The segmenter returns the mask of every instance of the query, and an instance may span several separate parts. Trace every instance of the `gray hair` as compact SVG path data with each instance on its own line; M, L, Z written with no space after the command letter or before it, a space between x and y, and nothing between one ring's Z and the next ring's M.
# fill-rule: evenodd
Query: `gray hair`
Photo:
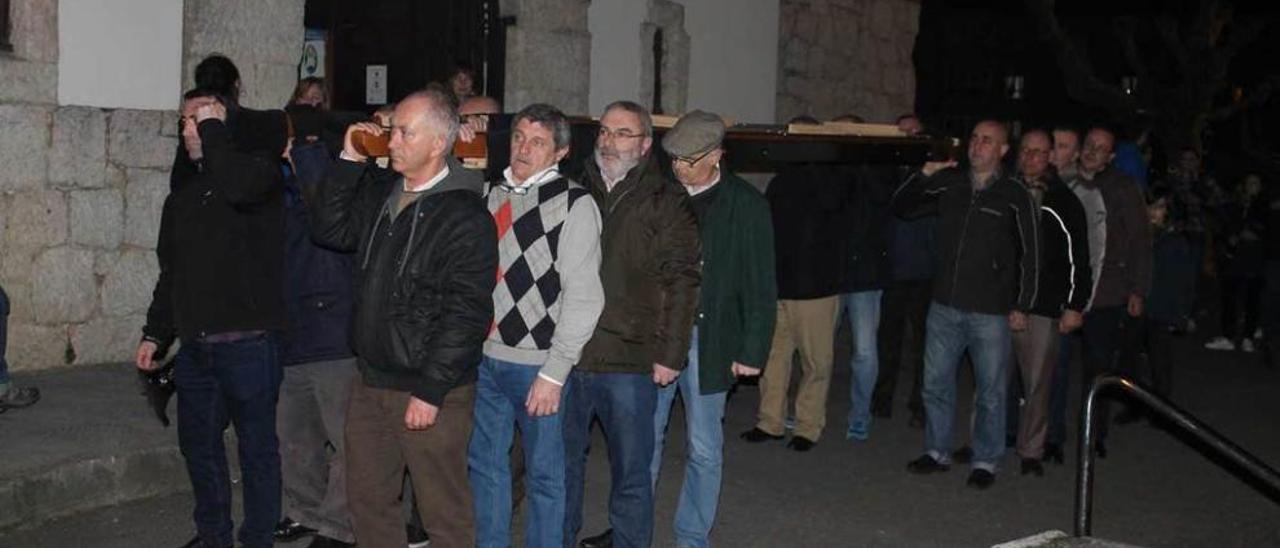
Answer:
M460 120L456 108L455 103L449 94L439 89L429 88L410 93L402 101L417 99L425 100L428 104L424 116L428 125L444 135L446 140L446 150L451 150L457 138L460 126Z
M645 135L649 136L653 135L653 124L651 116L648 110L637 103L627 100L619 100L611 103L604 108L601 118L606 115L611 111L616 109L634 114L640 118L642 127Z
M562 111L551 105L543 103L535 103L527 106L517 113L512 120L512 127L516 126L520 121L525 120L531 123L539 124L551 131L553 138L555 149L559 150L570 146L571 140L571 129L567 118Z

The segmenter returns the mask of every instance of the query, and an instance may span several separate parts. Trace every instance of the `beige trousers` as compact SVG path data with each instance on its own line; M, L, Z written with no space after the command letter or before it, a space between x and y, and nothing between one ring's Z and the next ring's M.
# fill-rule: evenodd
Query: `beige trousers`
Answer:
M1054 368L1057 362L1061 340L1057 319L1036 315L1028 315L1027 330L1012 333L1014 351L1023 385L1023 403L1020 414L1017 442L1017 452L1022 458L1039 459L1043 457L1043 449L1046 438L1048 407Z
M795 424L793 434L817 442L825 425L828 391L832 369L835 321L839 300L838 295L824 298L805 300L778 300L777 317L770 355L759 382L760 398L757 427L773 435L784 435L788 391L791 377L793 353L798 349L801 356L801 378L795 402Z

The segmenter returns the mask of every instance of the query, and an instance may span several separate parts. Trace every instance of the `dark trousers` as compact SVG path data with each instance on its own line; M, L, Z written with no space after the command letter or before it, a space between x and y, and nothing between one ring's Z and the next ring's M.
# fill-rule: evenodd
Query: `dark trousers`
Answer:
M1142 337L1147 355L1147 369L1145 377L1141 380L1149 384L1156 393L1168 397L1171 392L1171 382L1173 354L1172 349L1174 338L1171 323L1148 318L1143 321Z
M1259 324L1259 317L1261 309L1264 279L1259 275L1248 277L1224 276L1221 280L1221 330L1223 336L1235 342L1252 337Z
M1083 350L1083 374L1082 394L1086 396L1095 377L1105 374L1119 374L1132 377L1134 373L1133 364L1138 337L1141 333L1141 319L1130 318L1124 306L1095 308L1087 314L1082 328ZM1097 440L1105 440L1109 429L1110 413L1109 399L1114 396L1103 394L1098 399L1095 405L1096 436Z
M1069 375L1072 368L1074 353L1082 338L1078 330L1063 337L1059 349L1058 362L1054 370L1050 387L1049 420L1047 443L1063 446L1066 438L1067 404L1070 379Z
M345 448L345 424L351 384L358 376L355 357L333 360L296 364L285 368L278 409L278 427L281 449L285 514L302 524L315 529L320 535L345 542L355 542L347 502Z
M178 435L195 496L194 518L200 538L209 546L228 546L232 545L231 488L223 435L229 423L235 426L243 485L244 519L238 535L241 544L250 548L265 548L273 545L272 531L280 516L281 478L279 449L276 431L276 409L282 375L278 354L278 341L276 335L265 334L232 342L184 341L176 357L175 381L178 398Z
M406 546L407 540L402 505L404 470L408 469L423 526L430 536L432 547L471 547L476 544L473 501L468 480L467 449L472 429L476 386L471 384L453 388L448 392L439 408L435 424L423 430L406 430L404 419L410 396L408 392L367 386L361 379L352 382L346 427L348 505L359 545L377 548Z
M657 398L657 388L649 374L621 373L604 373L575 371L570 375L573 386L563 407L566 460L565 488L566 492L564 544L573 548L582 525L583 496L585 479L585 466L590 443L590 427L593 417L598 417L607 442L611 474L609 504L609 520L613 531L612 546L620 548L649 547L652 540L653 518L653 502L651 465L655 447L654 420Z
M880 360L879 372L872 397L872 409L891 409L899 373L905 367L914 373L913 385L909 396L908 407L912 413L923 415L923 406L921 396L921 381L924 362L924 346L926 321L931 297L931 280L896 282L882 292L881 316L877 337L877 343Z

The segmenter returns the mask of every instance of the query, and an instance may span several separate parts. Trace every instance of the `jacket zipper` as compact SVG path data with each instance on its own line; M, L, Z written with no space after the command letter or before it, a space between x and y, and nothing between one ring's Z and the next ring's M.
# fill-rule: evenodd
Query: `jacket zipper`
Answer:
M974 207L977 201L979 191L971 189L971 198L970 203L966 212L965 220L963 224L958 247L953 267L953 282L951 288L950 295L954 302L954 298L958 284L960 261L963 254L965 239L971 216Z

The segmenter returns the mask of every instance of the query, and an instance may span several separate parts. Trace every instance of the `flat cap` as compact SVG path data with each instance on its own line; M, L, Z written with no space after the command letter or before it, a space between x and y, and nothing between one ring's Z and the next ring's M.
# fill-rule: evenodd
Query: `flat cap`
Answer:
M667 153L675 157L690 157L710 150L719 146L723 139L725 132L725 126L721 117L715 114L699 110L695 110L684 115L676 123L664 136L662 140L662 146Z

